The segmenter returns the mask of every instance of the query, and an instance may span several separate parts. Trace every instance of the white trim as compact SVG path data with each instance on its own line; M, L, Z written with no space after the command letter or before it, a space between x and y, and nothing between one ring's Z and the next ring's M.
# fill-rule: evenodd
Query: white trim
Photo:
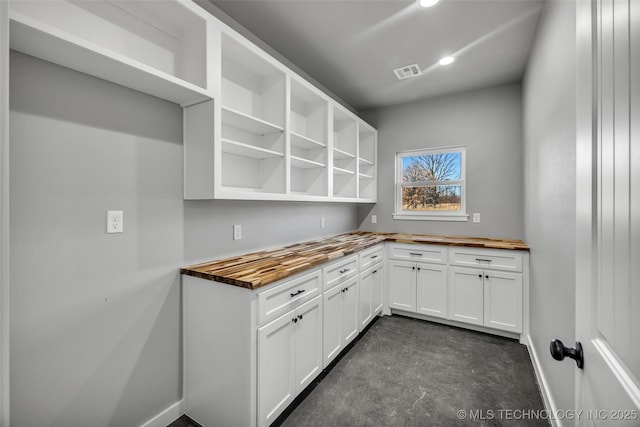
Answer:
M468 221L469 215L467 214L463 214L455 215L457 214L443 215L426 213L414 214L403 213L401 214L397 213L393 213L392 216L394 220L415 220L438 221Z
M9 358L10 354L9 347L9 319L9 185L9 17L8 2L0 0L0 115L0 246L0 364L0 426L8 427L10 418L9 407L9 378Z
M529 350L529 354L540 389L541 394L543 398L545 408L549 414L557 414L558 412L557 406L550 392L549 386L540 364L538 355L530 335L527 335L527 346ZM549 421L553 427L562 427L562 422L554 416L550 416Z
M180 400L167 408L140 426L141 427L166 427L179 418L185 413L184 408L184 400Z
M599 338L592 340L594 346L617 380L629 397L631 401L635 404L636 408L640 408L640 388L630 373L631 371L628 367L624 365L614 353L609 346L604 340Z

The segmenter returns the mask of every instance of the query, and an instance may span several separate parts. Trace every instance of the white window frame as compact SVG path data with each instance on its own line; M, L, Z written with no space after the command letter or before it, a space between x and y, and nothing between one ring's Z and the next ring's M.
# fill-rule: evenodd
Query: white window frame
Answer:
M411 150L396 152L395 193L395 213L392 214L394 220L420 220L443 221L468 221L469 216L466 212L466 146L452 146L450 147L427 148L418 150ZM459 211L402 211L402 187L407 185L403 185L402 178L403 167L402 160L405 157L451 153L452 152L457 152L461 153L461 175L460 180L415 182L410 184L410 186L447 185L459 185L461 188L460 192L461 206Z

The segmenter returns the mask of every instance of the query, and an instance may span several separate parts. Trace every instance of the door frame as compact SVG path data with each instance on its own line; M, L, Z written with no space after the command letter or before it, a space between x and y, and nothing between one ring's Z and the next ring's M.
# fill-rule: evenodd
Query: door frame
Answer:
M0 0L0 311L1 315L0 326L0 427L9 426L9 302L9 10L8 1Z
M595 226L596 175L595 154L597 148L595 127L597 123L596 110L597 102L596 97L594 68L597 48L595 41L595 9L597 5L595 0L576 2L576 69L580 70L576 75L576 229L575 318L576 336L588 336L591 325L579 321L590 316L592 280L595 276L595 258L592 249L596 237ZM582 376L578 373L575 377L575 408L580 407Z

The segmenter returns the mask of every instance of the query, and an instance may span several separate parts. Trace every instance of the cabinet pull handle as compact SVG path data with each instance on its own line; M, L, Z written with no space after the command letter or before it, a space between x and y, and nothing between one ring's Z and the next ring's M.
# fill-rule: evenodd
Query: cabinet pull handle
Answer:
M345 268L345 269L339 271L340 274L343 274L351 270L349 268Z
M294 323L297 323L298 319L294 317L292 320Z
M302 314L300 315L298 315L298 319L301 320L302 320L303 316Z
M423 254L422 253L418 253L410 252L410 255L413 256L423 256Z
M371 259L374 259L378 257L378 255L375 255L371 256Z
M377 272L377 270L375 270L371 272L373 273L371 274L376 274Z
M301 289L294 293L290 293L290 296L293 297L294 297L306 291L303 289Z
M483 262L490 263L493 261L490 259L484 259L476 258L475 260L478 262Z

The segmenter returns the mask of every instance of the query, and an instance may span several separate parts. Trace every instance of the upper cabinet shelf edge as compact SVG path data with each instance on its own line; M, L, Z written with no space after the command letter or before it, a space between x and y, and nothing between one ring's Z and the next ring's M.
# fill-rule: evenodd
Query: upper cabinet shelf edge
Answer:
M192 2L180 0L156 2L106 1L74 2L63 0L47 1L11 0L10 5L10 41L12 49L75 70L179 104L183 107L214 98L208 86L207 47L208 14Z

